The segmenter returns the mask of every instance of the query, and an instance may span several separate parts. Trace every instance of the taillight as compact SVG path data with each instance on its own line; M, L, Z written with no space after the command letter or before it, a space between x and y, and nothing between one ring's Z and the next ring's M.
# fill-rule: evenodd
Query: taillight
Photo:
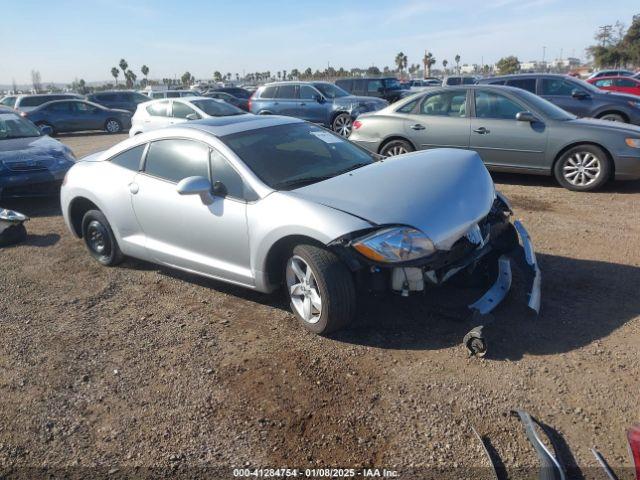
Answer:
M253 96L255 95L255 91L249 98L247 102L248 111L250 112L251 111L252 103Z
M359 129L362 125L362 122L358 120L355 120L352 125L353 129L355 130Z
M634 462L635 470L635 476L637 480L640 480L640 424L636 424L627 431L627 437L632 457Z

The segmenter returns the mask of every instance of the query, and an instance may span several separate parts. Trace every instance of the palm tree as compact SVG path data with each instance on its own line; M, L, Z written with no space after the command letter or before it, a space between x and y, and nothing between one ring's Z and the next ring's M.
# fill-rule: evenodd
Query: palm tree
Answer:
M456 65L456 69L458 73L459 74L460 74L460 70L459 63L461 58L459 54L456 54L455 59Z
M132 88L135 84L135 82L137 78L136 74L132 71L131 70L127 70L125 74L125 76L127 84L127 88Z
M444 59L442 62L442 64L444 69L445 75L447 71L448 60Z
M144 64L141 68L141 71L145 78L144 79L144 84L145 86L149 83L148 82L147 76L149 72L149 67L145 65Z
M408 60L406 55L402 52L400 52L396 55L395 60L395 64L397 65L398 69L402 74L403 70L407 65Z
M111 75L114 77L116 86L117 86L118 82L118 77L120 72L117 67L113 67L111 70Z
M435 58L431 52L425 51L425 54L423 58L424 72L424 78L430 77L431 75L431 68L436 62Z
M125 59L121 59L119 63L119 66L123 73L126 78L126 73L128 68L128 64Z

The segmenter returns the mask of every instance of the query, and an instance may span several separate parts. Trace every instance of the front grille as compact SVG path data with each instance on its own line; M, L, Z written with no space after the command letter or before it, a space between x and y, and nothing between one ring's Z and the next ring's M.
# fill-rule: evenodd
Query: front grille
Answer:
M20 172L31 171L47 170L46 162L37 160L33 161L29 160L30 161L24 161L4 162L5 167L12 171Z

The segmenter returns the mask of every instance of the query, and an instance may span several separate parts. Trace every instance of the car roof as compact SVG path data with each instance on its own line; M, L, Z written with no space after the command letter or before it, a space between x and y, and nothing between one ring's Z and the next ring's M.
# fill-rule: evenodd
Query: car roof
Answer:
M610 79L629 79L633 80L638 81L638 79L633 77L634 76L618 75L604 75L606 76L595 77L588 79L591 80L596 81Z
M44 93L40 94L21 94L17 95L18 98L33 97L55 96L63 96L76 97L81 98L82 96L78 94L72 93Z
M305 123L304 121L293 117L270 115L253 115L247 114L242 116L213 117L189 122L181 124L177 128L185 128L201 130L217 137L221 137L236 133L274 126L298 123Z

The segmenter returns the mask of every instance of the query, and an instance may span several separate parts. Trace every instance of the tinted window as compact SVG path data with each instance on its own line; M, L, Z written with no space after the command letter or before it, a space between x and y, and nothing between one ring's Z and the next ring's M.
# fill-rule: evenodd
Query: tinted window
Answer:
M146 107L148 113L153 116L163 116L168 117L168 111L169 101L161 101L163 102L158 102L150 105Z
M225 185L229 196L240 199L244 199L244 183L241 177L236 171L219 152L213 150L211 154L212 179L212 183L219 181Z
M413 111L415 107L419 100L420 99L415 99L397 110L397 112L404 113L409 113Z
M194 109L187 105L181 102L174 101L172 109L172 117L177 118L181 118L186 119L188 115L195 115L199 118L201 117L196 113Z
M71 108L71 102L57 102L45 107L47 111L52 112L70 112Z
M572 91L578 86L564 79L548 78L542 79L542 95L550 95L567 96L571 96Z
M142 155L144 151L145 145L140 145L119 154L115 156L110 161L115 164L133 171L138 171L140 167L140 163Z
M45 96L39 96L23 97L20 101L19 105L22 107L33 107L38 106L42 104L57 99L47 95Z
M372 163L374 158L369 153L343 138L315 125L302 123L276 126L246 131L220 137L262 181L273 188L287 190L293 189L331 177L348 170Z
M162 92L156 92L152 93L152 98L157 99L161 98L165 98L165 94Z
M276 91L277 87L275 86L271 86L263 88L265 89L260 93L260 98L274 98L275 96Z
M296 86L294 85L282 85L280 86L279 86L277 91L276 98L285 99L295 99L296 97Z
M615 82L616 85L622 87L636 87L637 85L633 80L629 79L617 79Z
M506 82L503 80L498 80L496 81L495 81L487 82L492 85L504 85Z
M351 91L353 82L352 80L339 80L335 82L336 85L348 91Z
M356 91L361 93L365 91L366 81L367 80L358 79L353 81L353 88L352 86L353 91Z
M319 82L312 85L317 89L326 97L331 99L344 97L350 94L340 87L333 84Z
M209 147L201 143L188 140L174 139L176 140L163 140L151 143L145 162L145 170L148 174L168 180L176 183L185 178L192 176L203 176L209 179L209 170L208 165Z
M4 97L0 103L1 104L7 106L13 107L14 106L16 97Z
M315 89L307 85L301 85L299 91L299 97L300 99L309 100L315 100L316 98L319 94Z
M77 112L84 113L93 113L95 109L96 111L97 106L84 102L72 102L72 104L74 108Z
M536 86L536 82L535 78L528 78L526 79L513 79L506 82L506 85L509 86L523 89L533 93L535 93Z
M459 85L461 84L461 78L459 77L451 77L446 79L446 85L450 86Z
M384 83L387 89L394 90L401 89L401 87L400 82L396 79L386 79L385 78Z
M475 99L476 115L478 118L501 119L515 119L516 113L526 110L526 109L504 96L493 92L488 92L476 91Z
M368 93L379 93L383 87L382 81L380 80L372 80L368 82L367 89Z
M420 113L424 115L446 116L457 117L462 117L466 116L466 90L454 90L456 91L443 92L432 94L426 97L422 103L420 109Z
M166 92L166 98L178 98L181 96L180 93L181 92Z
M33 123L18 116L18 115L11 113L0 113L0 140L12 138L37 137L40 136L40 132Z
M135 92L133 93L132 94L132 100L136 103L140 103L145 102L150 100L148 96Z
M463 77L462 80L462 84L467 85L472 85L476 83L476 79L473 77Z

